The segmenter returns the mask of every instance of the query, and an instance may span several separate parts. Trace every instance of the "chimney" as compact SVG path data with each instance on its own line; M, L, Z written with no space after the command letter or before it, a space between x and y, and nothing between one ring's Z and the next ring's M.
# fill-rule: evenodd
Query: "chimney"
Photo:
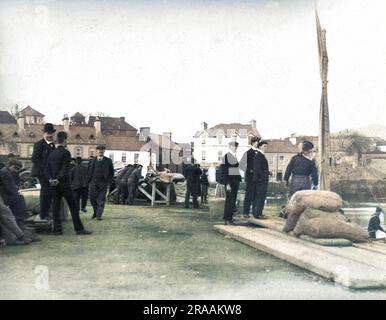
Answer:
M256 129L256 120L252 120L251 119L250 124L252 128L252 129Z
M69 119L67 114L65 114L62 121L63 121L63 123L64 131L68 133L69 131L70 124Z
M94 125L95 129L96 137L99 137L101 134L101 121L99 117L98 116L95 118Z
M140 127L140 130L139 137L141 141L146 141L148 137L150 134L150 127Z
M18 133L24 132L25 130L25 117L21 115L17 118L17 122L18 130L17 128Z
M170 132L164 132L163 131L162 136L167 137L171 142L172 138L172 133Z
M296 135L294 132L289 139L289 141L290 141L292 145L296 145L297 144L297 140Z
M202 128L202 132L203 131L208 129L208 124L206 122L202 122L201 124Z

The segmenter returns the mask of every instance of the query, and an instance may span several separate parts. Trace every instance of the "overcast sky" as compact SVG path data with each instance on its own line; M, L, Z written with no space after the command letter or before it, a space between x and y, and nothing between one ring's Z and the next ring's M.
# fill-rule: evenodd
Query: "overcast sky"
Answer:
M23 107L29 105L45 114L48 122L60 123L64 113L87 112L101 112L114 116L124 116L133 127L150 126L153 132L172 131L175 141L188 142L204 120L211 126L224 122L237 122L246 123L256 118L258 130L264 138L283 137L295 132L310 134L318 134L318 118L321 88L318 59L314 7L314 1L187 1L67 1L19 1L1 0L0 5L0 106L4 108L16 103ZM324 0L318 2L319 11L322 27L327 29L327 47L330 61L329 70L329 100L332 131L361 127L374 123L386 124L386 0Z

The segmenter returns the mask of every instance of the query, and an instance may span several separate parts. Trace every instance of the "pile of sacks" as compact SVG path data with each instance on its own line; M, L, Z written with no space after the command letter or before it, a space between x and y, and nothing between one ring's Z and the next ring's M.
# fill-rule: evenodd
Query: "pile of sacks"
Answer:
M369 239L366 231L356 224L348 222L345 216L340 212L342 205L342 199L338 194L328 191L319 191L307 190L296 192L291 198L285 208L287 215L287 220L285 225L283 231L287 233L293 231L294 235L298 237L302 235L306 235L315 238L337 238L346 239L355 242L365 242Z

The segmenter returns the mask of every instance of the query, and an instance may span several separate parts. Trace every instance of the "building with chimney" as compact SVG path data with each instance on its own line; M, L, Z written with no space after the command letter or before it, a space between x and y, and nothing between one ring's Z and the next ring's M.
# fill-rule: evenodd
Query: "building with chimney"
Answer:
M239 158L250 148L250 142L252 137L261 137L259 132L256 127L256 120L251 120L249 124L232 123L226 124L219 124L208 129L208 125L205 121L202 124L201 130L196 132L193 137L193 155L195 159L202 167L209 168L220 164L223 156L229 151L228 143L232 141L237 141L239 145L237 152Z

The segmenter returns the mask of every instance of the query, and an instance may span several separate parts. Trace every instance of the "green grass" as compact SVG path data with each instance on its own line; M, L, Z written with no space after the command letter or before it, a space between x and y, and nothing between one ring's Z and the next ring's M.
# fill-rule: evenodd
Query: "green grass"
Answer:
M168 208L162 207L158 208L108 205L105 211L104 221L90 220L91 213L81 215L86 227L94 232L92 236L75 236L71 223L65 223L63 236L40 235L42 241L20 247L6 247L0 254L0 299L192 299L215 298L254 298L262 294L271 294L279 296L291 288L282 288L284 282L297 287L301 286L313 287L318 278L307 272L247 246L223 236L213 231L213 225L222 221L211 221L207 210L186 210L179 206ZM49 271L49 290L36 290L35 283L38 276L33 272L38 265L46 266ZM331 290L336 289L332 284L324 283ZM272 288L263 290L259 286Z

